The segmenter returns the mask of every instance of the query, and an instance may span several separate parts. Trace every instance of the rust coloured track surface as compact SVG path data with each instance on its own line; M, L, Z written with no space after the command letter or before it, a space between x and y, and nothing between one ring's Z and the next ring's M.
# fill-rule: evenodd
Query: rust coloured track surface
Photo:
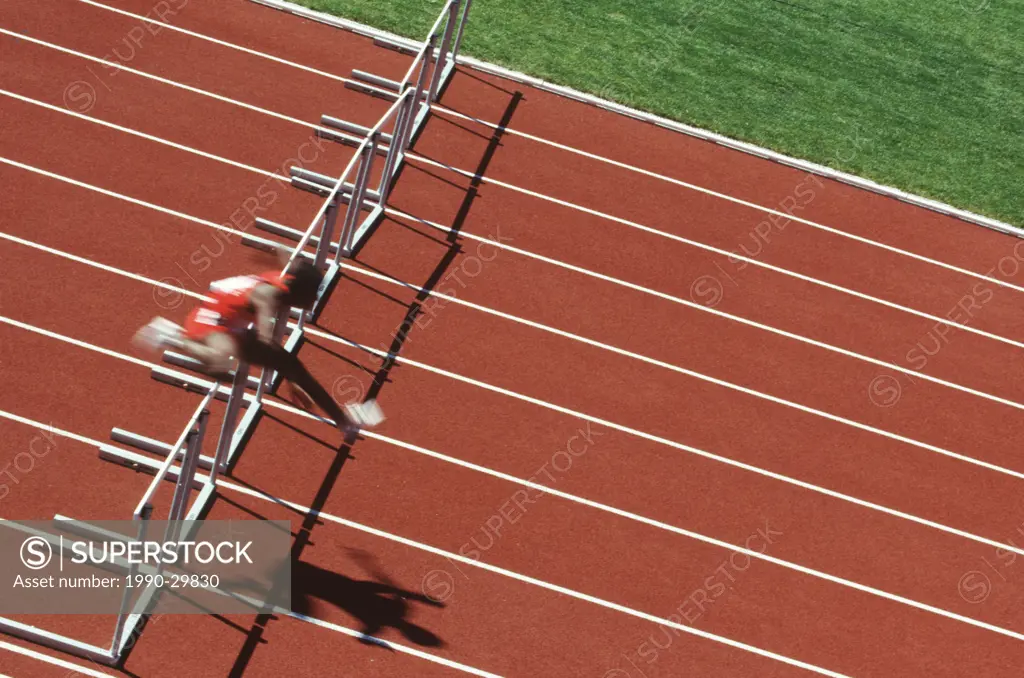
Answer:
M297 558L292 617L162 617L149 625L122 670L101 668L6 637L0 647L0 673L16 678L81 675L186 676L464 675L629 677L682 676L1017 676L1024 656L1024 569L1014 548L1024 519L1021 373L1023 250L1013 238L461 67L414 146L381 223L346 271L298 356L340 401L378 391L389 421L347 449L327 425L271 407L243 452L209 517L285 519L310 539ZM211 281L254 268L252 253L228 229L249 231L256 216L304 230L321 202L284 181L294 163L327 174L341 172L352 151L313 136L322 113L370 126L388 105L343 87L352 68L400 78L410 60L352 34L240 0L171 2L170 24L292 63L281 63L76 0L9 0L0 7L0 261L0 411L102 442L116 426L172 441L195 406L197 397L153 381L128 347L132 332L156 314L181 322L195 300L153 285L155 280L201 294ZM10 465L39 432L8 417L0 418L8 492L0 498L0 518L127 518L149 478L102 463L90 443L62 437L25 473ZM26 620L100 644L104 618ZM154 9L150 0L108 0L108 6L143 15ZM366 630L413 653L358 642L351 634ZM407 597L373 594L381 572ZM788 205L797 221L771 214Z

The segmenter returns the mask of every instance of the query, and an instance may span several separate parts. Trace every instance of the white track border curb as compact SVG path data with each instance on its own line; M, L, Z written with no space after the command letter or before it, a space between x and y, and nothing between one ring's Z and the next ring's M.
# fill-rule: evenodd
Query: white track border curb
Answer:
M863 178L720 135L716 133L644 112L566 87L548 82L480 60L460 54L457 58L458 64L588 104L632 118L808 172L902 201L909 204L976 224L1024 239L1024 229L995 219L957 208L947 204L910 193ZM385 41L417 51L422 43L357 22L309 9L285 0L249 0L256 3L323 23L368 37Z

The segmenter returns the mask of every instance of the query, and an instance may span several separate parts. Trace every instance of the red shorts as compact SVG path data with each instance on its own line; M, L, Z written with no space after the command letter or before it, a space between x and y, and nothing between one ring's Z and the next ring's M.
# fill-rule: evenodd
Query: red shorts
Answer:
M184 323L185 338L195 341L203 341L211 335L219 333L237 337L239 333L230 326L222 323L223 319L219 313L205 306L199 306L188 315Z

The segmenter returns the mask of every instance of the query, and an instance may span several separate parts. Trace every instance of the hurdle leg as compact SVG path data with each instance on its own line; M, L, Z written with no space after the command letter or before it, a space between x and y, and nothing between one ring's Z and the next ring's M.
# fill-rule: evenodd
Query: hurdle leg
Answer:
M364 149L360 162L359 169L350 199L345 222L338 248L333 263L338 264L343 251L346 256L350 255L355 230L362 208L365 188L368 180L369 170L376 152L377 142L377 134L374 134Z
M182 520L187 512L189 499L192 493L193 485L204 443L208 419L210 413L208 409L204 409L201 413L198 422L198 428L193 452L190 459L186 459L182 465L182 473L186 480L183 487L182 499L179 509L178 521Z
M391 167L388 172L389 176L394 173L395 169L403 157L406 151L405 139L407 141L409 135L409 131L414 124L419 108L419 103L417 100L415 88L411 91L408 91L400 126L395 132L395 137L390 148L394 150L394 156ZM382 198L381 205L386 201Z
M353 198L361 206L368 193L369 178L372 173L376 158L376 152L379 142L379 133L375 133L370 137L370 141L366 151L365 164L360 180L354 188L353 194ZM362 226L365 222L361 221L361 211L356 212L357 218L349 235L348 249L351 253L357 247L358 243L356 239L360 234L357 229L356 223Z
M421 66L414 93L409 115L406 119L404 128L397 143L400 152L404 154L409 148L413 130L421 108L421 103L427 84L427 78L429 71L429 57L425 57ZM426 55L432 55L437 39L437 35L430 35Z
M272 339L272 343L276 345L280 344L287 324L287 319L290 312L290 308L281 308L275 321ZM264 394L273 384L276 374L274 370L266 367L262 370L261 382L256 394L256 399L261 402ZM301 327L304 319L300 316L299 326L295 331L301 331Z
M325 264L329 251L337 218L338 208L338 200L336 195L328 207L325 215L320 238L317 248L314 262L317 269L322 270L325 268Z
M453 63L456 61L461 45L469 13L472 0L464 0L465 3L457 34L455 40L454 47L452 48L451 59Z
M186 452L180 468L168 520L167 534L165 536L166 541L175 541L180 531L180 522L186 511L188 500L190 494L205 431L205 427L209 414L209 410L203 410L199 418L198 429L190 432L186 438Z
M452 0L449 11L440 52L435 63L429 93L430 93L429 100L432 103L436 101L438 89L451 46L453 33L457 22L457 17L460 0Z
M401 150L397 142L404 133L406 119L410 113L409 99L407 95L405 101L400 105L391 142L389 147L379 188L380 200L379 204L383 206L387 201L391 186L391 176Z
M164 541L175 541L178 530L176 522L179 513L178 508L182 500L182 489L184 474L184 468L191 456L195 447L196 431L193 429L187 436L185 442L185 449L186 455L182 463L182 467L178 474L170 510L168 514L167 525L164 535Z
M356 201L355 190L362 174L365 163L365 151L360 157L355 180L352 192L349 196L349 201L339 239L338 247L335 253L334 263L337 264L342 256L349 256L348 244L350 239L350 234L354 228L354 224L362 207Z
M132 592L138 589L134 587L126 587L122 599L121 607L116 621L111 648L111 655L117 658L119 654L120 641L127 619ZM137 538L140 543L145 542L145 538L153 508L152 503L146 503L139 518L140 523L137 534ZM138 564L133 561L130 566L129 576L133 583L138 570Z
M250 370L249 365L243 361L239 361L229 397L215 454L214 463L210 473L211 481L215 483L219 474L226 470L229 454L237 424L239 413L243 403Z
M416 87L416 102L418 106L425 93L429 89L428 76L431 72L432 57L437 44L437 34L432 34L428 40L428 44L424 58L421 64Z

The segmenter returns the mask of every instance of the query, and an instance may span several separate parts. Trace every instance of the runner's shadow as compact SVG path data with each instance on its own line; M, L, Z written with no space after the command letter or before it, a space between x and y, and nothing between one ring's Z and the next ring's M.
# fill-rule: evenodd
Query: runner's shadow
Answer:
M397 587L392 584L369 580L358 580L303 562L293 564L293 581L292 606L295 613L323 619L324 615L318 613L324 604L337 608L358 619L362 626L360 643L380 645L373 637L386 628L394 628L412 643L427 647L444 647L444 642L432 632L411 622L407 617L413 602L439 607L444 606L424 595L411 592Z

